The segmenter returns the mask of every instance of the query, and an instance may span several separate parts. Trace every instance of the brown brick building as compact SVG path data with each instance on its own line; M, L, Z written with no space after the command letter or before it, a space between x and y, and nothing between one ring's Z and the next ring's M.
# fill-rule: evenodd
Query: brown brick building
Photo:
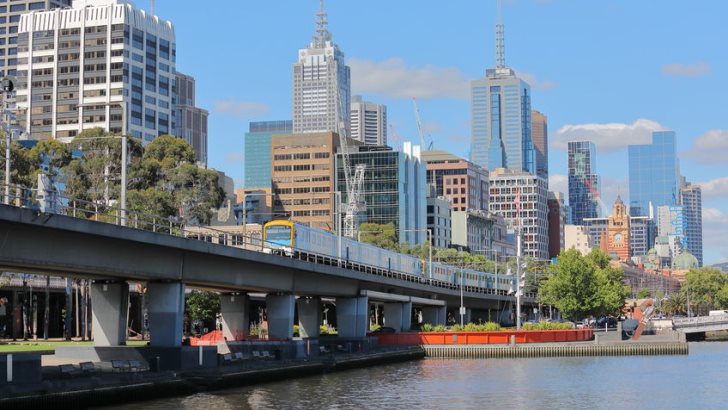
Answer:
M445 197L449 199L452 211L465 211L469 209L487 211L489 194L489 174L487 170L475 164L444 151L434 150L422 152L422 157L426 163L428 188L433 191L430 196L437 197Z

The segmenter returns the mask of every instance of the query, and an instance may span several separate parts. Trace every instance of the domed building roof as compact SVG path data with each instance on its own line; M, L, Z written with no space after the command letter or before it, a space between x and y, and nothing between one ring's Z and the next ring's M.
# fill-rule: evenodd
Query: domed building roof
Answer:
M673 259L673 269L683 270L687 270L699 267L699 263L696 257L691 253L687 249Z

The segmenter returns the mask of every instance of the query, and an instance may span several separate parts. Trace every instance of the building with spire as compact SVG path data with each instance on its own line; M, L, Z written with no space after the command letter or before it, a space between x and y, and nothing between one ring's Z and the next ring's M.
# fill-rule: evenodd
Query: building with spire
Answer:
M536 174L536 163L531 131L531 87L522 79L517 76L514 70L505 65L504 26L500 18L496 28L496 69L487 69L485 77L471 82L471 145L470 158L472 162L487 169L491 172L497 168L503 168Z
M608 219L607 235L606 241L602 240L601 245L603 250L609 255L615 255L620 261L624 262L628 261L631 257L630 238L631 240L630 220L626 206L619 195L613 206L612 214Z
M350 82L350 68L344 63L344 54L332 40L332 36L328 29L328 22L323 0L320 0L320 9L317 15L317 27L315 35L307 48L298 50L298 62L293 65L293 134L333 131L339 133L341 122L346 127L347 135L350 135L350 111L351 107Z

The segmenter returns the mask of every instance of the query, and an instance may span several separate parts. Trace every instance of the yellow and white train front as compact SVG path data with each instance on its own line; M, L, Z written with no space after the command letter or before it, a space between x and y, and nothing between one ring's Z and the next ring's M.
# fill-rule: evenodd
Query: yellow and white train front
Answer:
M293 256L295 244L294 222L283 220L274 220L265 224L263 228L263 253L277 253L284 254L287 256Z

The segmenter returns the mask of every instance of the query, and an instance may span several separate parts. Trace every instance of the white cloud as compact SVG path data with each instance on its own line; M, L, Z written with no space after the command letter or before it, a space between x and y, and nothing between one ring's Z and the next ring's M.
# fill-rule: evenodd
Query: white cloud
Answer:
M254 118L268 113L270 109L268 105L259 102L237 101L233 99L222 101L216 101L214 104L214 112L221 114L228 115L240 118Z
M728 157L728 130L710 130L698 138L694 141L692 149L685 153L685 157L692 159L700 163L707 164L725 164Z
M627 145L640 144L646 144L651 142L651 135L653 131L667 130L662 125L654 121L647 119L639 119L631 124L617 123L567 124L559 129L551 140L554 147L561 150L567 150L569 141L592 141L596 146L599 152L610 152L625 148Z
M229 163L238 163L243 161L244 157L242 153L234 152L230 152L226 154L225 155L225 161Z
M443 98L464 99L468 98L470 80L459 69L454 67L444 68L428 65L421 67L408 66L402 58L392 58L384 61L374 61L362 59L352 59L348 62L352 71L352 88L354 93L364 93L379 94L394 98L418 98L422 99L435 98Z
M709 74L711 70L711 66L709 64L702 62L698 63L692 64L670 64L662 66L661 70L663 74L674 76L691 77L696 77L703 76Z
M564 175L556 174L549 174L549 191L555 192L559 192L564 193L568 199L568 176Z
M711 248L719 253L719 257L722 259L728 258L728 241L725 240L725 233L728 232L728 215L719 209L713 208L703 208L703 232L704 248Z
M558 83L551 81L538 81L535 75L525 72L515 70L518 76L528 83L532 88L537 90L546 91L552 90L558 87Z
M704 182L699 183L702 189L702 194L705 199L712 199L717 198L728 197L728 177L723 177Z

